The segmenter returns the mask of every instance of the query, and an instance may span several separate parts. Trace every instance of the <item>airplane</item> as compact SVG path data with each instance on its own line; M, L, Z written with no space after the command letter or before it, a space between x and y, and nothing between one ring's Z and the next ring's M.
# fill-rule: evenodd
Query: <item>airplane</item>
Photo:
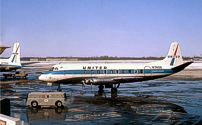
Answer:
M20 62L20 47L19 43L15 42L17 43L14 43L13 51L11 57L8 59L1 59L0 62L0 72L6 72L16 70L20 68L22 68L22 66Z
M97 92L102 92L105 85L105 88L111 88L111 93L117 93L117 88L119 88L120 83L142 82L143 81L156 79L171 75L178 72L182 70L193 62L194 61L191 61L183 63L183 61L179 45L179 43L174 41L171 44L168 54L163 60L155 62L139 64L130 63L111 64L103 63L99 64L93 63L88 64L84 63L80 64L62 64L54 65L50 70L39 76L38 80L44 81L48 83L53 83L74 84L78 83L83 84L83 86L87 85L91 85L91 89L92 89L92 85L98 85L99 91Z

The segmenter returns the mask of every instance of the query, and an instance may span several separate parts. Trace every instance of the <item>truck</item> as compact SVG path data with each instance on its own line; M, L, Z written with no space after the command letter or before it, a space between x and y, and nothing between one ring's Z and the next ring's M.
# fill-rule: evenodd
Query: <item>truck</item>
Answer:
M26 101L26 105L30 105L34 108L38 107L39 106L56 106L58 108L64 107L65 102L67 98L66 93L64 92L32 92L28 94L27 93Z
M22 77L26 78L28 74L27 71L15 71L15 73L14 74L10 73L8 74L4 74L2 75L6 78L4 79L7 79L7 77L14 77L12 78L18 77Z

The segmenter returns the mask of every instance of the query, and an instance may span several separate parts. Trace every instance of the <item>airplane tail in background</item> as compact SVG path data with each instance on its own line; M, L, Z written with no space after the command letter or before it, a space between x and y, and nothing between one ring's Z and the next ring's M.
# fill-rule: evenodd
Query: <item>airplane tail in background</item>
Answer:
M173 66L177 66L183 64L183 61L180 49L179 44L178 42L173 41L171 44L168 54L163 60L166 65Z
M15 42L17 43L14 43L13 51L11 57L9 59L9 63L20 63L20 47L19 43Z

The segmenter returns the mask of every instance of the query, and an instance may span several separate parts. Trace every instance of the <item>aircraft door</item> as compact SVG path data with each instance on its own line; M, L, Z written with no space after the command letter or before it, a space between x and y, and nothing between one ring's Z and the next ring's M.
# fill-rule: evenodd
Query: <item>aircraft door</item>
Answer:
M145 66L144 69L144 76L151 76L152 74L152 70L150 66Z

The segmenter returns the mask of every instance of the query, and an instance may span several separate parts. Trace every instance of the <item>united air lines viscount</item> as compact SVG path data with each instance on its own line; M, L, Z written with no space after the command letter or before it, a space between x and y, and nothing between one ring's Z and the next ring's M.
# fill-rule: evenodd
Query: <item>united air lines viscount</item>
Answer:
M0 72L4 72L16 70L20 68L22 68L22 66L20 62L20 47L19 43L14 43L13 51L11 57L8 59L1 59L0 62Z
M129 63L111 64L105 64L107 63L99 64L84 64L86 63L80 64L62 64L54 65L51 70L46 72L40 76L39 75L39 80L48 82L49 83L61 83L66 84L64 83L70 84L81 83L79 84L88 85L99 85L99 92L103 91L104 85L106 89L107 88L111 88L111 93L115 93L117 92L117 88L119 88L120 83L131 83L135 82L155 79L171 75L180 71L192 63L192 61L183 63L183 61L180 49L179 44L178 42L172 42L169 50L168 54L163 60L155 62L140 64Z

